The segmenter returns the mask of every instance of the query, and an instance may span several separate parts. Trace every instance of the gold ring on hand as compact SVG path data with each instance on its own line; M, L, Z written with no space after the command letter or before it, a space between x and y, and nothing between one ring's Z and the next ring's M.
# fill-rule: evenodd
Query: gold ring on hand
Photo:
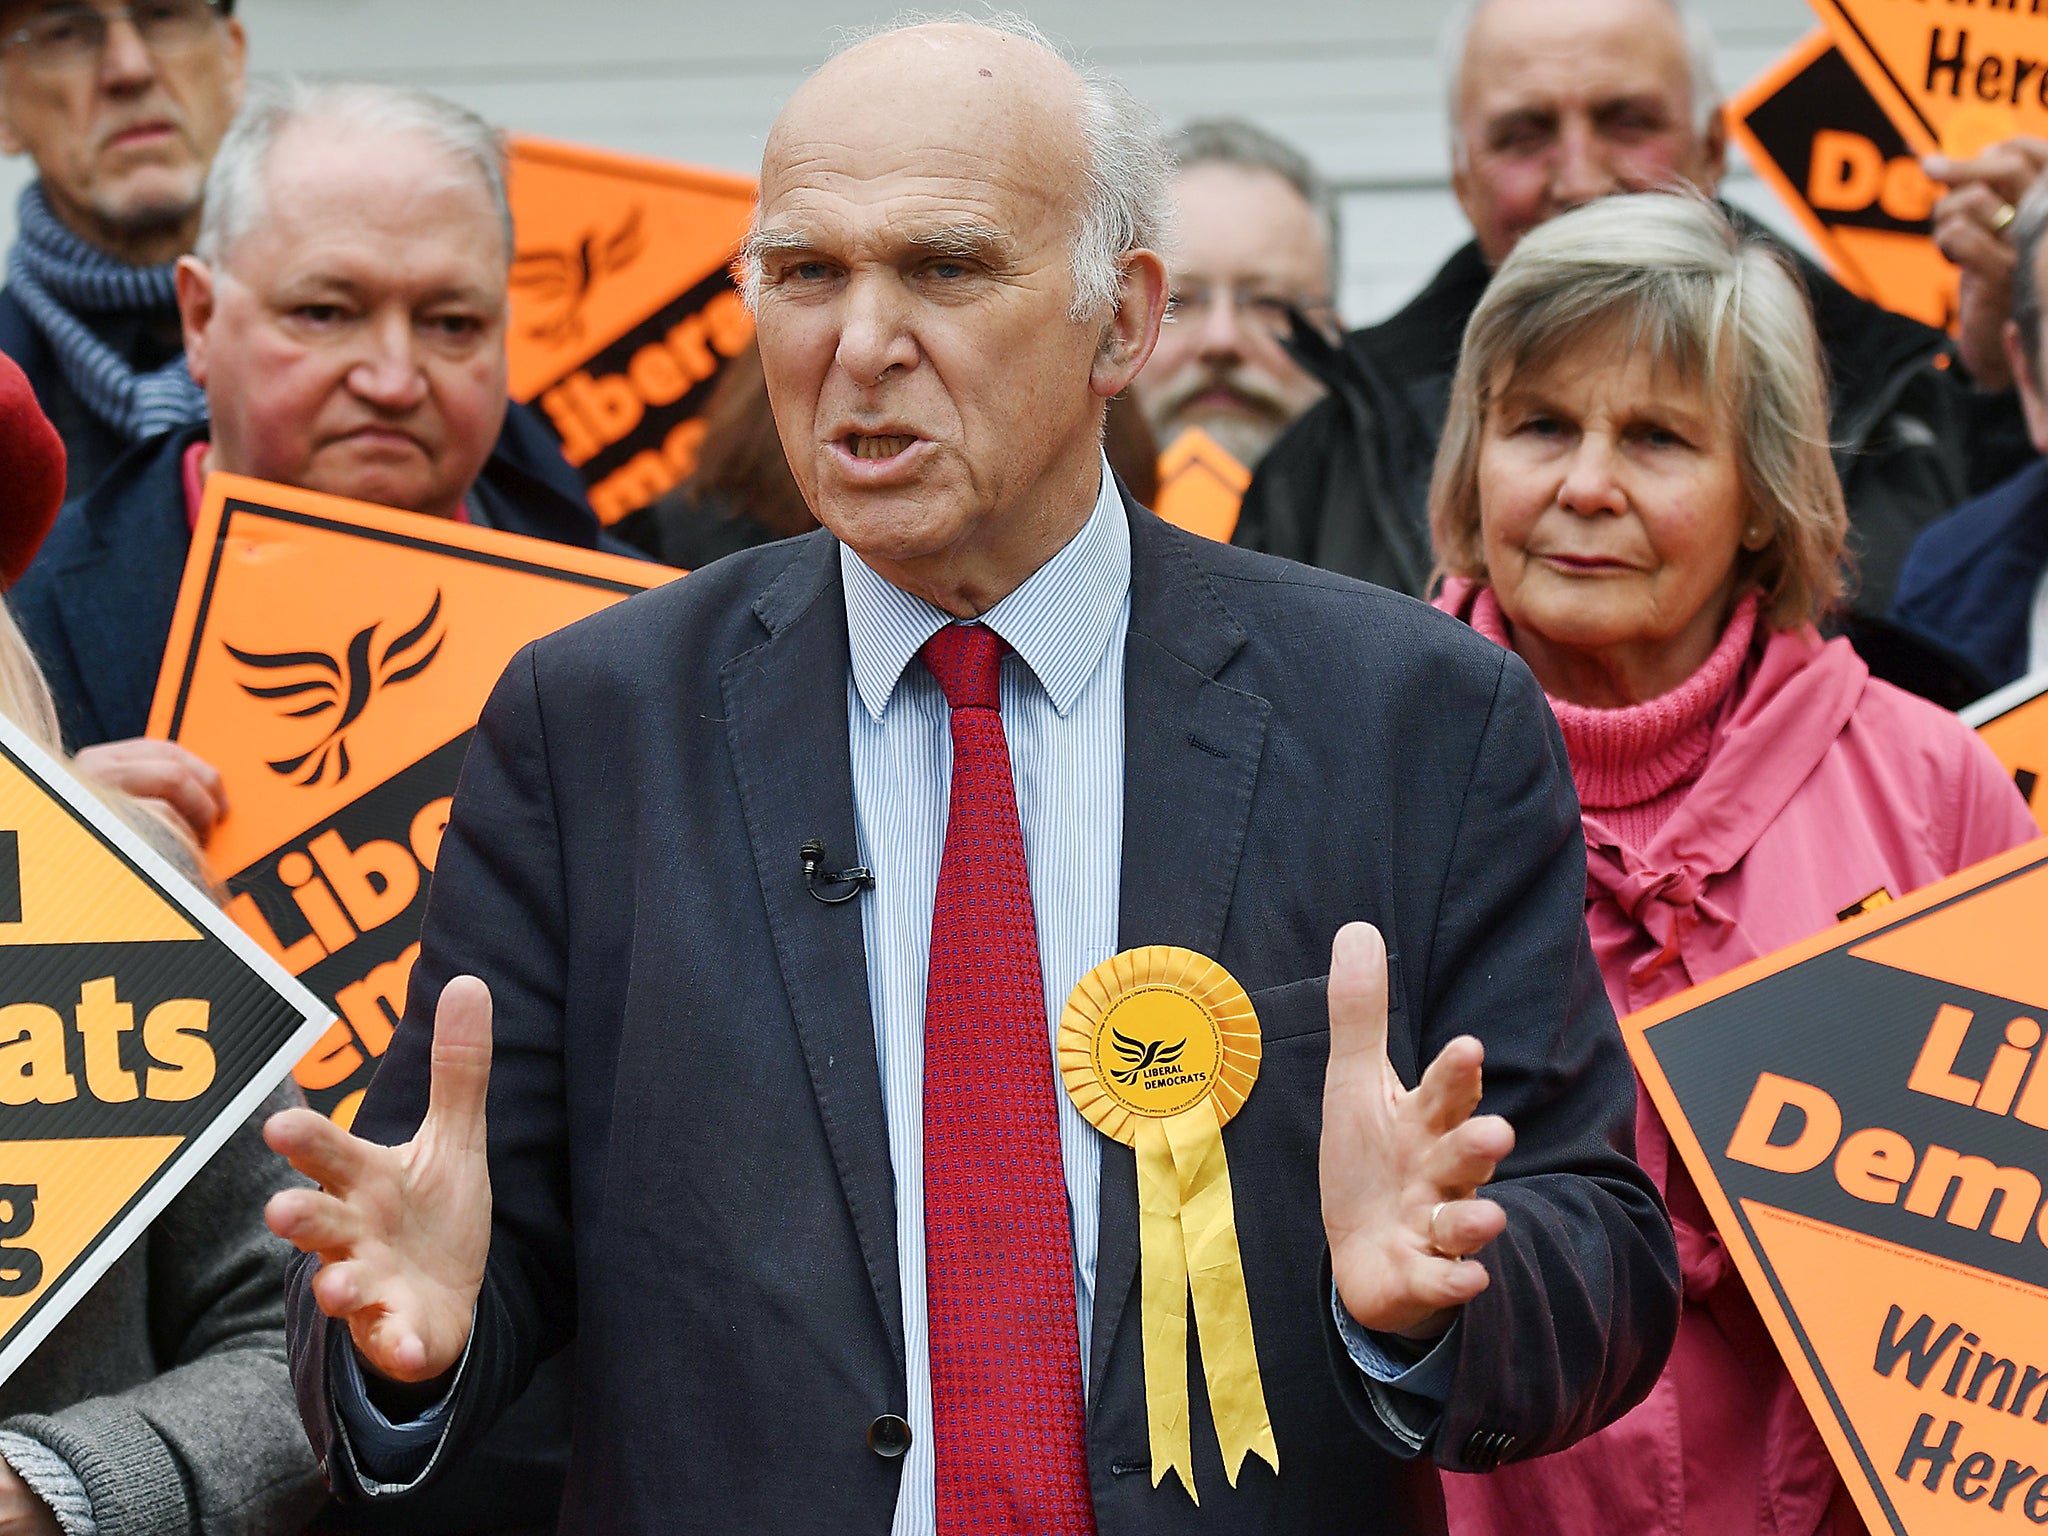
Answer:
M1994 233L2003 233L2014 221L2017 215L2017 208L2011 203L2007 202L2000 205L1993 215L1991 221L1991 228Z

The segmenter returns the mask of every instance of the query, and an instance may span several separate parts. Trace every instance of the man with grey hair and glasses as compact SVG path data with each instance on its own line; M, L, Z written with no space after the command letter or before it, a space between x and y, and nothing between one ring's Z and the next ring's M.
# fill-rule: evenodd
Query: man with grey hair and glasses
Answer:
M69 501L82 496L135 443L204 417L203 394L185 369L173 271L197 233L205 176L243 93L245 40L231 0L152 0L121 6L92 0L7 0L0 4L0 151L33 158L38 178L24 190L0 296L0 348L23 368L67 447Z
M1562 212L1608 194L1686 185L1713 196L1725 172L1726 140L1708 30L1680 0L1475 0L1455 13L1445 41L1454 190L1475 236L1391 319L1352 334L1328 371L1331 394L1268 456L1245 499L1239 542L1420 594L1434 566L1426 527L1429 483L1464 328L1497 266L1524 233ZM1811 262L1795 255L1831 368L1833 440L1848 497L1855 576L1850 631L1881 676L1935 694L1971 686L1885 625L1895 577L1915 534L1972 493L2006 476L2028 454L2012 395L1976 389L1945 334L1857 298Z
M1247 467L1254 467L1285 428L1323 394L1323 386L1286 350L1293 313L1305 316L1327 342L1335 339L1335 201L1305 155L1249 121L1210 118L1189 124L1171 138L1178 242L1170 260L1171 303L1158 345L1133 387L1162 449L1191 427L1203 430Z
M1635 1090L1583 929L1584 855L1563 747L1527 668L1439 614L1360 584L1181 533L1128 500L1103 458L1103 414L1151 354L1165 306L1169 164L1136 102L1009 20L906 25L842 51L794 93L767 137L746 278L781 444L820 531L735 555L523 651L482 713L440 853L406 1015L351 1134L306 1111L274 1117L269 1142L322 1186L273 1199L270 1225L300 1248L289 1303L300 1403L336 1491L372 1502L433 1480L572 1331L578 1387L564 1531L988 1536L1441 1530L1437 1466L1478 1469L1565 1445L1621 1412L1654 1380L1673 1336L1677 1254L1631 1145ZM1170 1391L1190 1353L1167 1329L1186 1301L1141 1230L1138 1135L1087 1082L1214 1088L1223 1018L1240 1053L1257 1018L1258 1078L1226 1129L1200 1097L1183 1130L1227 1158L1236 1232L1189 1238L1206 1395ZM1053 1036L1118 1019L1147 1065L1091 1068ZM1211 1307L1238 1273L1250 1320Z

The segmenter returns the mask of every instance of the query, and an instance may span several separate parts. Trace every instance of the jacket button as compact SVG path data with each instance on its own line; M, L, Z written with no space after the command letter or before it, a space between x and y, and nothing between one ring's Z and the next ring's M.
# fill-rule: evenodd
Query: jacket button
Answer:
M867 1429L866 1438L869 1449L877 1455L886 1459L901 1458L911 1446L912 1430L906 1419L894 1414L885 1414L874 1419Z

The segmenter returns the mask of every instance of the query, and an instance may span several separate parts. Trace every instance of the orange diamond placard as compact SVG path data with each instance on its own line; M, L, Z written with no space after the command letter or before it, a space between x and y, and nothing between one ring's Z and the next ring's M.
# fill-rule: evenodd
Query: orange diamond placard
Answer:
M333 1016L106 806L0 717L0 1381L6 1378L262 1102Z
M1967 157L2014 135L2048 135L2048 11L2023 0L1811 0L1839 47L1916 152Z
M510 192L516 236L509 346L511 395L536 405L582 476L598 514L608 525L655 500L691 471L702 436L701 414L723 362L747 346L754 329L731 279L730 264L751 216L756 184L744 177L517 136L511 144Z
M341 1014L294 1073L313 1105L347 1124L402 1014L428 888L468 737L500 673L523 645L681 573L657 565L226 475L209 478L151 714L150 735L183 743L221 772L231 806L206 851L230 893L229 911L260 945Z
M1758 174L1801 223L1838 279L1864 297L1937 328L1950 328L1956 317L1959 275L1933 244L1931 215L1941 189L1927 178L1911 148L1825 30L1817 30L1730 101L1725 109L1732 137Z
M1869 1528L1909 1536L1969 1536L2048 1523L2048 1036L2048 967L2040 937L2048 925L2048 840L2023 848L1622 1021L1634 1061Z
M2048 830L2048 756L2048 678L2026 677L1962 710L1961 717L1976 730L2011 775L2044 832Z

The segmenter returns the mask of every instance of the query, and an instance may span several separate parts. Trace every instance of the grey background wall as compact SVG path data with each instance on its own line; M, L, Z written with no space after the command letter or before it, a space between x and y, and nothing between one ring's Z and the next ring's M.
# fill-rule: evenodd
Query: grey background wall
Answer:
M503 126L585 143L753 173L763 134L782 101L844 29L884 20L897 9L889 0L736 0L717 6L690 0L240 0L256 70L376 78L425 86L462 101ZM1248 116L1302 146L1342 192L1342 309L1355 324L1389 313L1466 237L1449 188L1439 36L1449 4L1436 0L1028 0L1021 6L1037 23L1125 81L1170 121L1219 112ZM1740 86L1816 22L1803 0L1696 0L1716 35L1723 88ZM1788 221L1763 187L1738 166L1727 192L1783 229ZM20 161L0 161L0 239L11 240L14 199L27 174Z

